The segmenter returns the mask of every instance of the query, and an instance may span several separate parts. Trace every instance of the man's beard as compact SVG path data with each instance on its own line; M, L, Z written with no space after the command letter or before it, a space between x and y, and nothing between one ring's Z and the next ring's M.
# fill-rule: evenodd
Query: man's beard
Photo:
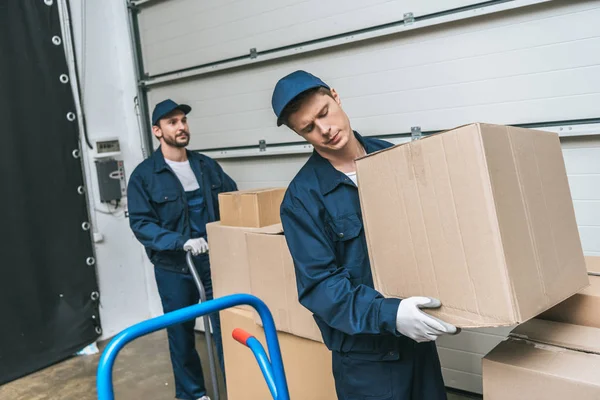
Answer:
M187 134L181 135L181 134L175 137L176 138L164 137L163 135L163 139L167 145L178 148L182 148L186 147L189 143L190 137L190 135L186 133ZM177 138L181 136L185 136L186 139L185 142L177 141Z

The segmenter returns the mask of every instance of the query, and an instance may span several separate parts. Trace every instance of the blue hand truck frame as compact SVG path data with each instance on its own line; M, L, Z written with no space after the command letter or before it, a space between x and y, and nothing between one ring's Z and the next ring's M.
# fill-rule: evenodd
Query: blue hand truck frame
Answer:
M277 333L272 315L265 303L256 297L248 294L234 294L187 307L141 322L122 331L112 339L102 353L97 371L97 392L99 400L114 400L112 374L115 361L120 350L128 343L140 337L176 324L180 323L229 308L241 305L249 305L256 309L262 321L265 333L268 351L268 355L258 340L242 330L236 329L233 334L234 338L251 349L259 365L273 398L277 400L289 400L289 394Z

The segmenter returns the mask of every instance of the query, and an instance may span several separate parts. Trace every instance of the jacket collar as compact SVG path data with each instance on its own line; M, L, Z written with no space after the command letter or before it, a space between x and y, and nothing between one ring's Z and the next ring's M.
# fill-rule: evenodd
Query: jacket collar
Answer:
M154 172L157 173L161 172L165 170L169 170L168 164L166 162L160 146L159 146L155 152L151 156L154 162ZM195 159L195 153L192 152L186 149L187 156L189 160Z
M311 162L318 171L319 183L320 189L322 194L325 195L331 192L343 183L347 183L353 185L349 180L345 174L335 169L329 161L323 157L315 150L311 157ZM376 151L370 145L369 141L364 139L358 132L354 131L354 135L365 150L367 154Z

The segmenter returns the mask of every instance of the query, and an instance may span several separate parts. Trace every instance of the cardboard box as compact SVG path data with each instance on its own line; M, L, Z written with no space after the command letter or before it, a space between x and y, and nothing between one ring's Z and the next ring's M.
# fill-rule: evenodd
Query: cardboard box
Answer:
M596 400L600 398L600 355L570 350L548 345L543 345L521 340L510 339L501 343L488 354L483 360L483 395L486 400L548 400L557 399Z
M511 339L500 344L483 359L483 382L485 399L562 399L566 398L581 399L600 399L600 376L596 373L600 363L600 329L541 320L533 319L515 328L510 334Z
M267 351L265 336L263 329L255 324L253 314L247 311L238 309L227 309L220 313L223 336L224 358L227 380L227 400L262 400L271 398L270 393L257 363L250 349L233 340L231 334L234 328L242 328L256 337ZM322 344L281 332L278 336L291 399L322 400L337 399L331 366L331 352Z
M539 318L546 320L586 326L600 328L600 276L590 276L589 278L591 285L583 290L540 315Z
M322 342L322 337L311 312L299 304L294 264L285 239L281 225L278 230L246 232L247 251L251 274L250 279L253 294L265 302L273 315L276 326L279 331L291 333L298 336ZM260 324L260 319L257 313L256 322Z
M223 226L252 227L259 228L280 223L280 207L286 188L268 188L224 193L219 194L219 205L221 221Z
M462 328L507 326L526 321L576 293L589 284L558 134L489 124L471 124L374 153L356 161L361 204L375 286L384 296L403 298L419 295L439 298L443 306L433 314Z
M252 293L250 277L250 269L247 252L245 234L248 232L258 231L267 232L271 231L278 232L282 229L280 224L272 227L254 228L248 228L224 226L219 221L207 224L207 233L210 251L209 252L211 267L213 290L213 294L215 298L238 293ZM244 308L252 310L250 306L241 306Z
M596 256L587 256L585 257L588 274L593 275L600 276L600 257Z

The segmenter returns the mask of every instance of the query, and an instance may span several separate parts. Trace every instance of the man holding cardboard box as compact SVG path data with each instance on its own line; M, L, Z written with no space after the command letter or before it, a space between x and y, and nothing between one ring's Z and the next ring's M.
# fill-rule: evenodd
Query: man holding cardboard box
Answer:
M207 298L212 299L212 284L206 237L206 224L219 219L218 194L237 190L236 184L213 159L198 153L186 150L190 137L186 115L192 110L188 105L176 103L169 99L157 104L152 115L153 133L160 142L160 147L152 156L141 163L132 173L128 187L128 203L131 227L138 240L145 246L148 256L154 265L157 285L165 313L198 303L199 293L186 264L185 251L190 251L194 256L194 262L205 289ZM195 347L194 320L167 328L170 352L176 384L176 399L208 400L200 360ZM217 352L223 369L223 352L218 314L212 314L211 319Z
M374 290L362 219L355 169L355 158L392 146L389 142L363 137L352 130L337 93L318 78L304 71L297 71L282 78L273 90L272 103L278 126L284 124L312 144L315 150L310 158L290 184L281 207L281 217L287 243L294 261L300 303L313 313L327 347L332 350L333 370L338 398L343 399L367 397L381 399L446 399L446 394L434 340L441 335L457 333L455 327L423 313L420 308L436 308L440 306L439 299L415 297L402 300L386 298Z

